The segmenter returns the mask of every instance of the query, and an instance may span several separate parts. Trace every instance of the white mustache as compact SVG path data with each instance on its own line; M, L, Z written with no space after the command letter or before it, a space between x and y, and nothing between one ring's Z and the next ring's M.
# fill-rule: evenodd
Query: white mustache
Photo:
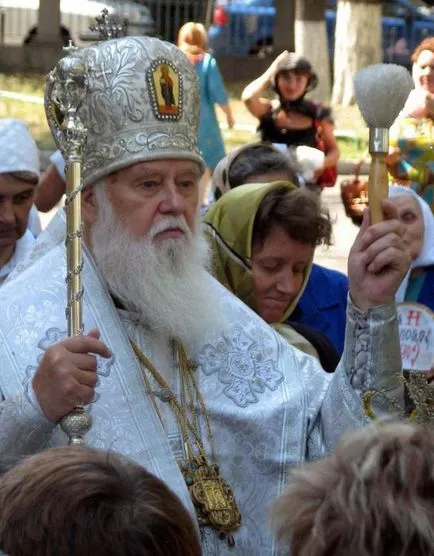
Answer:
M160 219L159 221L152 225L149 231L149 237L152 239L158 234L167 230L167 229L178 228L182 231L187 235L191 236L191 231L186 221L184 216L168 216Z

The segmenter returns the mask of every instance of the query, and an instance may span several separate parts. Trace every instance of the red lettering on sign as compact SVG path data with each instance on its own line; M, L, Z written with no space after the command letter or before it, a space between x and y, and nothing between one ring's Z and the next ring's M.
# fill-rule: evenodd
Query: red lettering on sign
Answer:
M407 314L407 325L412 325L419 326L420 317L421 315L420 311L416 311L410 310Z
M401 347L401 356L404 361L409 361L412 368L415 364L419 356L420 352L420 345L402 344Z

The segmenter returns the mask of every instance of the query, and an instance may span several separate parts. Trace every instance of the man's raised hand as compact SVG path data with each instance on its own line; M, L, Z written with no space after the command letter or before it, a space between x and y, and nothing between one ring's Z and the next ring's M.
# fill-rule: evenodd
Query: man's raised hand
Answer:
M384 304L393 303L397 291L410 266L411 259L402 239L402 226L397 217L396 208L386 199L382 204L385 221L371 226L369 210L365 210L362 225L358 235L351 249L348 262L348 272L351 298L356 307L364 312L372 307Z

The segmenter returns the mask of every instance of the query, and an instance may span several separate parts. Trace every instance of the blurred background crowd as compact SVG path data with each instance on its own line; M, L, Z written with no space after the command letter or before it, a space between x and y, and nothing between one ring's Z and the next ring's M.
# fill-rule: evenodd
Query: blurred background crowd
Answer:
M326 165L332 167L332 179L337 179L335 188L326 188L322 195L335 220L334 246L327 250L319 248L315 257L326 260L333 269L346 271L346 255L358 229L351 222L359 222L366 202L365 180L363 177L367 170L367 129L354 102L354 91L351 78L359 68L381 61L399 63L410 69L413 67L412 54L424 38L434 36L434 9L430 1L408 0L366 2L336 1L336 0L148 0L140 2L109 0L68 1L68 0L0 0L0 117L15 117L27 123L42 153L43 170L48 166L48 157L55 150L42 105L45 76L61 54L61 46L70 40L81 47L96 39L96 32L89 32L89 26L103 7L126 23L126 33L146 34L178 42L178 32L187 21L204 25L202 34L195 53L186 53L194 59L201 81L203 116L198 139L209 169L203 184L203 205L208 203L209 191L205 191L211 171L226 152L233 148L269 136L270 130L257 116L264 109L250 108L240 99L244 88L259 76L272 73L272 63L283 50L294 51L308 60L311 68L307 71L316 76L316 86L309 85L308 99L333 108L328 117L323 114L319 131L323 134L322 146L328 149ZM396 142L417 127L417 149L406 146L405 169L398 158L391 158L389 167L396 178L407 182L425 179L423 157L419 156L419 145L431 143L430 128L422 132L418 120L403 120L396 134ZM276 88L266 81L262 83L265 102L275 103ZM305 164L316 164L311 151L298 150ZM333 178L334 165L339 151L338 178ZM313 146L316 138L307 139L307 146ZM362 173L362 179L357 181L359 169ZM217 103L222 109L214 110Z

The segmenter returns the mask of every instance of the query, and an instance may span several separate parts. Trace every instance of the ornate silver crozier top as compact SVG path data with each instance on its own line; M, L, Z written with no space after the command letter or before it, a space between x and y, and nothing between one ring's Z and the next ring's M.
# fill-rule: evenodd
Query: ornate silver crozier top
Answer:
M45 106L48 123L65 160L81 160L86 141L86 130L78 115L78 111L87 96L88 90L88 83L86 66L79 50L69 45L65 50L71 53L62 58L48 76L45 97Z

